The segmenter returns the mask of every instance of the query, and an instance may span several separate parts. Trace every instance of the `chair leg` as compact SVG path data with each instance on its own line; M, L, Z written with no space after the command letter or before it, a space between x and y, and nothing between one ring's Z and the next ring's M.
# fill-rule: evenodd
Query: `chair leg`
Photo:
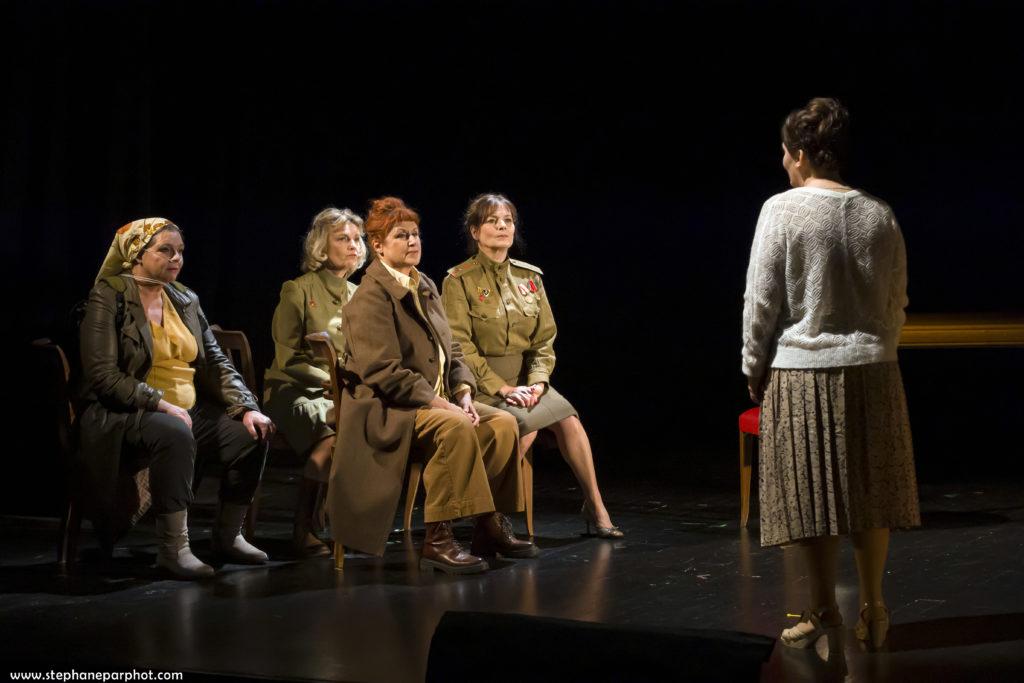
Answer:
M533 510L533 450L531 446L524 455L522 466L522 475L524 491L526 524L528 535L531 539L534 535Z
M338 571L343 571L344 567L344 547L337 539L334 544L334 550L333 550L335 570Z
M419 485L422 475L423 463L417 460L410 462L409 466L408 481L405 498L405 504L403 518L403 530L407 530L411 529L412 514Z
M254 542L255 538L254 534L255 530L256 522L259 510L259 503L262 491L262 483L260 483L255 490L250 506L245 519L244 528L244 537L250 542Z
M57 563L62 573L73 569L77 556L78 542L81 530L81 519L78 509L73 500L68 500L60 525L60 535L57 552Z
M751 485L753 440L751 436L743 432L739 432L739 441L740 479L740 528L744 528L748 525L750 502L750 489Z
M204 472L199 467L199 463L196 463L196 468L194 472L193 477L192 488L193 496L197 495L203 479Z

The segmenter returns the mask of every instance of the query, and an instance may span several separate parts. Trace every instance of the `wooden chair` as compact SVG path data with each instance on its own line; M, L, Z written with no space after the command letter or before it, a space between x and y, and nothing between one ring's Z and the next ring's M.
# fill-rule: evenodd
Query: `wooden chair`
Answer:
M50 340L44 338L33 341L31 345L40 357L40 366L45 374L44 383L50 388L47 394L51 399L54 424L60 450L61 470L69 475L72 471L73 449L70 429L75 417L69 388L70 366L67 358L61 347ZM56 561L63 572L72 570L76 559L82 521L79 505L73 495L69 494L61 517ZM255 386L251 349L245 336L241 331L223 330L214 325L211 329L222 348L242 375L250 390ZM259 493L258 489L246 521L246 536L251 540L258 510L257 504ZM193 491L197 491L202 478L198 471L193 482ZM70 476L67 489L71 490Z
M237 330L226 330L215 324L210 326L219 346L236 369L241 374L247 388L258 398L255 368L250 345L244 332ZM254 493L250 507L245 520L244 535L249 541L253 541L255 525L259 510L259 503L262 491L261 483ZM279 434L275 434L270 447L273 450L289 449L287 444ZM194 474L193 491L198 492L203 473L198 468Z
M531 447L525 454L521 466L525 503L525 512L527 531L530 538L534 538L533 509L533 448Z
M61 571L66 572L75 562L81 526L80 509L71 492L70 474L72 470L73 449L71 437L71 426L74 420L74 409L70 399L69 383L70 367L66 356L60 346L45 338L34 340L31 344L38 357L40 367L45 374L43 378L44 386L50 387L47 395L50 399L47 406L51 410L59 447L59 468L67 477L68 494L60 522L57 556L57 562Z
M305 336L315 355L326 362L329 369L332 399L335 407L335 432L340 433L340 412L342 383L338 369L337 353L329 336L326 332L318 332ZM405 502L403 516L403 530L409 530L416 496L422 478L423 462L416 458L411 457L409 461L406 482ZM334 551L335 568L339 571L343 571L344 561L344 546L335 539Z
M237 330L225 330L218 325L213 323L210 328L218 342L218 344L228 357L234 367L240 372L247 387L256 395L258 400L262 400L258 387L253 358L250 345L244 332ZM276 432L270 444L271 451L288 451L292 450L283 436L280 432Z
M749 519L750 495L752 472L752 463L757 444L756 440L759 434L759 427L760 407L754 407L742 413L739 417L739 449L740 471L740 527L746 527Z
M533 511L534 507L533 494L533 482L534 478L533 455L534 447L539 445L546 449L558 449L557 441L552 432L546 429L539 431L533 445L524 455L522 465L522 478L524 491L526 524L529 537L534 538L534 528Z
M331 393L335 406L335 430L337 434L340 430L339 411L342 384L338 370L336 352L328 334L324 332L318 332L305 336L316 356L327 362L330 375ZM409 461L406 482L403 515L403 530L408 531L411 527L412 515L423 472L423 461L412 456ZM523 474L526 496L527 525L530 536L533 537L532 450L526 454L523 465ZM335 541L334 552L336 570L343 571L344 551L343 545Z
M327 362L330 379L330 393L334 403L335 429L336 435L340 429L340 415L341 391L342 385L338 368L337 353L329 336L326 332L317 332L306 335L305 339L310 343L314 355ZM335 570L342 571L344 566L344 546L335 539L333 554L334 553ZM408 501L409 495L407 491L407 515L411 520L411 505ZM422 473L422 466L421 466L414 486L418 486L419 480ZM410 485L412 485L412 474L410 470ZM409 522L405 521L407 528Z

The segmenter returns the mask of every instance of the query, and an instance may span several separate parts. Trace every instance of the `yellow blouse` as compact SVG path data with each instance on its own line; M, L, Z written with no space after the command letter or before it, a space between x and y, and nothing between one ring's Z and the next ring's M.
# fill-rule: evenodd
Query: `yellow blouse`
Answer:
M190 409L196 403L196 393L194 383L195 370L189 364L197 358L198 350L196 339L182 321L166 293L162 291L163 307L163 327L150 320L153 343L153 362L146 379L147 384L164 392L163 398L172 404L186 410Z

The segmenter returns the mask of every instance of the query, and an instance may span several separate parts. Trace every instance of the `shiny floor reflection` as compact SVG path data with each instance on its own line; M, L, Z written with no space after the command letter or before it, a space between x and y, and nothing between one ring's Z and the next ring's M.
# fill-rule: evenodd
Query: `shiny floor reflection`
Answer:
M71 578L57 575L53 551L53 521L0 517L0 660L42 664L142 668L242 674L257 677L343 681L422 681L431 635L444 610L511 612L599 622L634 627L726 629L776 636L804 606L806 579L793 551L760 548L756 523L748 530L737 528L737 502L732 492L685 491L662 483L606 483L606 500L628 538L611 542L583 537L576 492L566 480L549 475L536 492L539 559L502 562L486 574L464 577L418 572L416 560L423 529L393 534L384 559L350 554L340 575L327 559L298 562L280 559L263 568L223 567L217 578L201 585L167 580L154 573L152 526L145 522L122 543L112 561L85 562ZM886 587L894 624L886 651L864 653L851 632L856 619L856 580L850 547L844 547L839 591L846 629L808 652L777 646L762 675L767 681L1013 679L1024 673L1024 567L1019 559L1024 542L1024 485L1005 483L922 488L924 529L894 534ZM275 557L283 557L289 531L291 487L284 481L270 482L257 536ZM200 556L208 550L209 507L197 508L193 537ZM468 525L456 530L468 540Z

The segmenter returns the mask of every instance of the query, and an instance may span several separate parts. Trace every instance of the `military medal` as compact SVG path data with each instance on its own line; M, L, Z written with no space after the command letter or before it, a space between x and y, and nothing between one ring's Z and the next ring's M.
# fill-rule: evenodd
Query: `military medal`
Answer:
M311 309L315 309L316 307L316 302L314 299L310 299L309 302L309 306Z
M518 283L518 285L517 286L520 292L523 296L527 296L529 295L529 291L526 286L522 283Z
M488 288L478 288L478 298L480 302L484 302L489 297L491 293Z
M536 293L538 290L532 278L529 281L529 288L531 292Z

